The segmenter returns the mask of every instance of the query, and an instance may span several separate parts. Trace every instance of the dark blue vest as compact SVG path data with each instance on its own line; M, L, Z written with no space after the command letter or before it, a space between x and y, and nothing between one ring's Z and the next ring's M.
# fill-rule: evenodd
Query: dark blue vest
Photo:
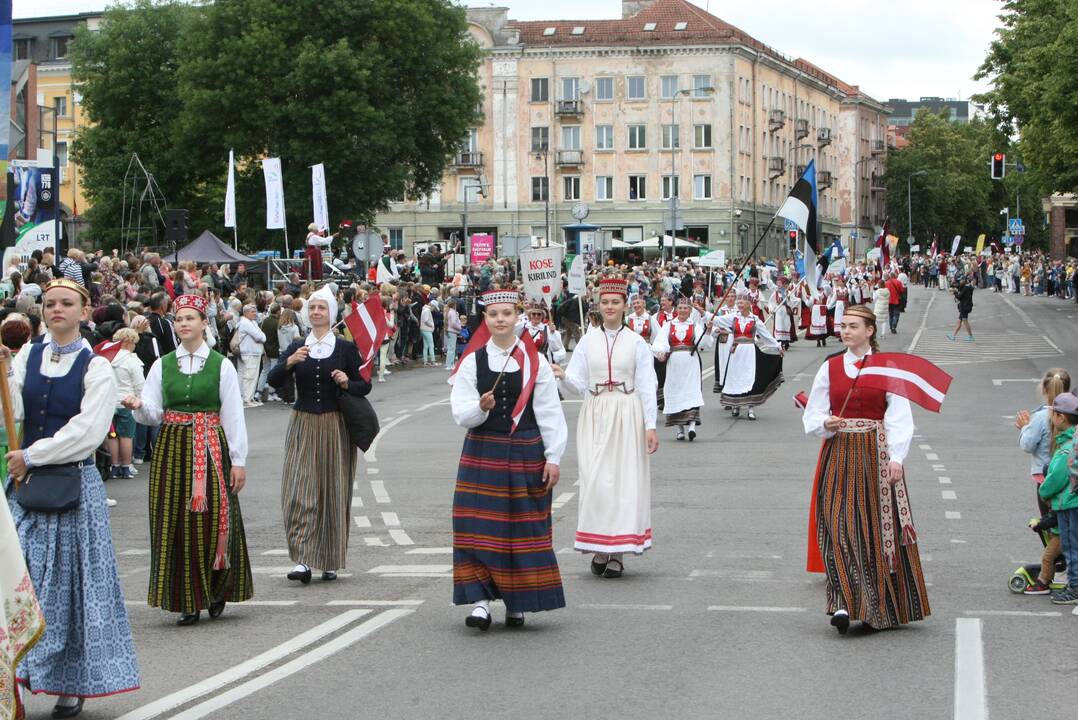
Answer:
M63 377L50 378L40 373L42 353L48 348L43 344L35 344L31 348L22 389L24 412L24 447L28 447L39 439L52 437L81 411L81 402L84 394L83 380L93 354L85 347L81 350L70 371Z
M494 389L495 407L489 412L487 420L477 428L481 430L495 431L508 433L512 427L512 413L523 389L523 373L519 370L512 372L504 372L499 383L498 374L490 369L485 345L474 352L477 377L477 389L480 395ZM529 399L517 428L519 430L536 430L538 426L534 413L532 400ZM497 381L497 388L493 387Z

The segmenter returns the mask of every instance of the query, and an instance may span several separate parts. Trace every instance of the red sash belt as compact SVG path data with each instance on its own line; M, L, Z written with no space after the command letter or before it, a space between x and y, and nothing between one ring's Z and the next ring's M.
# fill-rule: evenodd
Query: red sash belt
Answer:
M197 513L208 512L208 503L206 494L207 482L207 452L212 460L218 479L218 491L220 500L217 545L213 566L214 570L228 569L229 565L226 549L229 529L229 510L228 481L223 472L221 443L216 428L220 427L220 414L215 412L202 412L188 413L166 409L163 419L166 424L193 426L193 459L192 496L190 510Z

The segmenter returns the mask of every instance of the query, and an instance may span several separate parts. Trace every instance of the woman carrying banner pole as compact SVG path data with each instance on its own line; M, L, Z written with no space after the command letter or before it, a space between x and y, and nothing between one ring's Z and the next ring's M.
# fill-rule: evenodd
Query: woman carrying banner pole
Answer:
M805 431L824 439L816 470L810 517L807 570L826 573L826 611L831 617L830 623L841 634L846 634L851 620L860 620L875 629L885 629L925 618L930 612L905 481L903 465L915 430L910 405L907 398L857 382L869 354L878 352L875 314L867 307L855 304L845 311L840 331L846 351L830 356L816 374L803 417Z
M484 320L452 374L451 410L456 423L468 429L460 459L453 504L453 604L475 606L465 620L465 625L487 631L491 625L490 601L500 599L505 603L507 628L524 625L524 613L558 609L565 605L560 572L552 546L551 493L559 478L561 457L567 444L567 428L552 368L526 336L519 339L516 333L518 292L497 289L483 294Z

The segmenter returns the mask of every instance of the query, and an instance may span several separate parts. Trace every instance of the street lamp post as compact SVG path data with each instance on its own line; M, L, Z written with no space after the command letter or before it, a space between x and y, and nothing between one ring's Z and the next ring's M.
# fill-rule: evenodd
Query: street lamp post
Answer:
M856 258L857 254L857 247L856 242L860 237L860 218L861 178L858 166L876 159L872 155L860 159L855 162L854 185L855 203L854 208L855 212L854 217L854 237L851 238L851 245L850 252L852 256Z
M927 174L928 170L920 170L913 173L908 176L907 196L908 206L908 242L911 242L913 237L912 228L912 217L911 182L913 177Z
M713 86L677 89L670 97L671 121L671 132L670 143L671 163L669 209L669 227L671 231L671 262L676 261L676 216L678 197L680 190L676 165L676 154L680 144L680 129L676 122L675 111L675 101L683 96L695 93L700 93L704 95L711 95L716 91ZM673 134L677 132L676 142Z

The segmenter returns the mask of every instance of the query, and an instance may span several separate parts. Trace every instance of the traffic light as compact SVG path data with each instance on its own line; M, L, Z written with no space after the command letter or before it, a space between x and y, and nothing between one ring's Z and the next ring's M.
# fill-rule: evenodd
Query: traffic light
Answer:
M1005 154L996 152L991 159L991 178L995 180L1000 180L1005 177L1006 167L1006 158Z
M791 251L795 250L797 246L797 242L798 234L797 230L790 230L788 232L789 248Z

